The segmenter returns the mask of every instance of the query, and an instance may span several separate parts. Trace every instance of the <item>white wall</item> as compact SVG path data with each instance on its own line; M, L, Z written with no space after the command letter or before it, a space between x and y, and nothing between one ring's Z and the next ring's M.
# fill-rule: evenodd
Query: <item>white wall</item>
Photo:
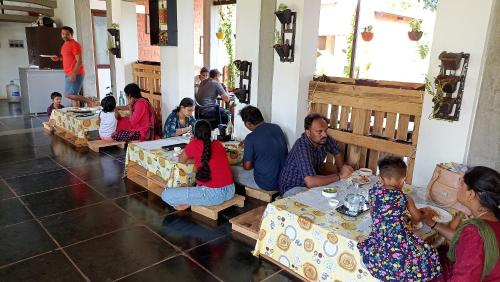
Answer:
M132 64L138 60L137 21L136 8L136 4L133 2L122 2L121 7L122 9L121 13L120 26L120 30L122 59L124 67L124 73L125 85L129 83L133 82L132 69Z
M437 11L434 38L430 55L430 64L428 77L435 77L439 71L439 63L438 57L441 51L470 53L468 73L466 78L463 99L459 121L452 123L428 118L432 110L432 98L429 94L425 96L416 159L416 164L413 184L420 186L426 186L431 177L436 164L442 162L457 162L461 163L466 161L466 154L472 128L475 108L477 103L484 65L485 48L493 2L493 0L472 1L466 0L440 0Z
M164 122L170 112L178 105L182 98L187 97L194 98L194 92L193 90L194 80L194 5L193 0L177 1L178 46L160 46L161 69L162 117Z
M318 36L320 10L321 0L290 0L286 1L278 0L277 7L280 3L284 3L293 11L297 11L297 19L296 23L297 29L295 40L295 57L294 62L290 63L286 62L280 62L278 54L274 54L274 63L272 109L272 122L280 125L288 139L289 146L292 146L295 141L303 131L303 121L308 109L308 102L307 104L309 80L312 80L315 68L316 58L316 51ZM276 29L279 30L279 21L276 21Z
M77 39L77 27L76 22L75 7L74 0L58 0L56 5L58 5L56 9L54 9L54 16L56 23L58 27L65 26L69 26L73 28L74 30L74 38Z
M106 3L105 1L95 0L90 0L90 8L94 10L106 10Z
M0 98L7 98L6 86L11 80L15 80L15 83L19 85L19 76L18 67L23 66L29 66L26 41L26 39L24 27L29 25L22 23L0 23L0 94ZM24 49L13 48L9 48L8 39L19 40L23 40L24 44Z

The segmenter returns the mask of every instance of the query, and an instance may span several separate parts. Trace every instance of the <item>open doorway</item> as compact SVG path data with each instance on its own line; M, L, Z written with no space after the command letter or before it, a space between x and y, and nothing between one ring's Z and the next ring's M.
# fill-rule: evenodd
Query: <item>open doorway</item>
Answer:
M107 22L106 11L100 10L91 10L92 18L92 25L93 33L95 66L96 80L97 97L101 99L105 97L107 93L111 92L111 77L109 55L107 44L108 37L107 34Z

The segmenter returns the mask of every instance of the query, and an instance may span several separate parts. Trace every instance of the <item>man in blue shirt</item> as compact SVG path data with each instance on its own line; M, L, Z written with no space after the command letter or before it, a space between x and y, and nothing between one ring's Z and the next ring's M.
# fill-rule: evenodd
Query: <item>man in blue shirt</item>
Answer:
M289 154L284 167L281 173L279 183L281 194L286 197L302 192L306 191L310 188L322 186L350 177L353 171L352 167L344 164L344 160L339 148L335 140L327 134L328 128L328 120L323 116L317 113L311 113L305 119L304 123L305 131L300 138L296 141ZM321 175L320 172L328 152L334 156L338 173L326 175Z
M246 127L252 132L245 137L244 146L243 168L233 167L233 171L237 182L248 187L261 189L269 191L278 191L278 181L281 170L285 162L288 151L285 137L283 132L279 126L274 124L265 122L259 109L252 106L247 106L240 111L240 115Z

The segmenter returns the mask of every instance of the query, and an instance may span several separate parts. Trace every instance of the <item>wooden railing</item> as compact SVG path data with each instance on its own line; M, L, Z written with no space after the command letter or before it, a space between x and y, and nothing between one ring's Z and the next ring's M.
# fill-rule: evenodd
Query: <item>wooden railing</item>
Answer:
M146 98L150 101L158 115L160 121L161 123L161 110L162 106L161 91L161 73L160 66L156 65L136 63L132 65L133 71L134 82L140 87L142 96Z
M309 92L310 111L321 113L329 119L329 134L341 144L347 162L356 168L367 167L376 172L378 159L386 155L395 155L404 157L407 162L408 168L407 182L411 183L415 161L415 157L422 109L423 91L414 89L420 88L420 84L412 84L384 82L377 83L378 86L369 86L353 85L354 81L344 80L337 83L310 81ZM333 159L330 155L327 160L328 165L333 169ZM399 89L405 87L409 89Z

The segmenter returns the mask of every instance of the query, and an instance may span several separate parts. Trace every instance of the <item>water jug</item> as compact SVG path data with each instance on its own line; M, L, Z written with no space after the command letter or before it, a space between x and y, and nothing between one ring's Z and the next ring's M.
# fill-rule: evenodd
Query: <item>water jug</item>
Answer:
M19 88L19 86L15 84L13 80L11 80L9 84L6 86L8 101L11 102L19 102L21 98L21 94Z

